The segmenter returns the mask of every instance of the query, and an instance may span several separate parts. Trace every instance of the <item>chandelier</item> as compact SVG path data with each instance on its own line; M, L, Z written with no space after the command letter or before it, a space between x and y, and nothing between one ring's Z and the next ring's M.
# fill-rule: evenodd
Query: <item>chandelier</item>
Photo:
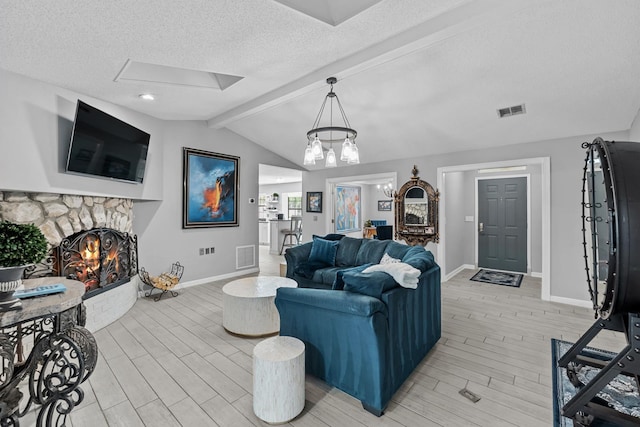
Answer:
M336 167L337 165L335 152L333 147L334 143L342 145L341 149L340 160L352 164L356 164L360 163L358 149L355 140L357 136L357 132L351 128L348 120L337 95L333 90L333 86L338 80L334 77L329 77L326 81L330 86L330 91L325 97L319 112L313 124L313 128L307 132L307 144L304 156L304 165L315 165L316 161L324 159L324 143L329 146L328 150L326 154L325 167ZM333 121L333 104L334 98L338 107L344 126L334 126ZM329 105L329 126L320 127L320 122L328 100L330 100Z

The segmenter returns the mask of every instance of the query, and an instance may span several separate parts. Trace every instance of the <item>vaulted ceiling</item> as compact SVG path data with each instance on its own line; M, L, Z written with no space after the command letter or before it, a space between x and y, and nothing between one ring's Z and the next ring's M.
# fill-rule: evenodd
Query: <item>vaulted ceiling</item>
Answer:
M352 126L357 130L361 162L368 163L392 159L628 129L640 108L640 3L636 0L472 0L278 0L200 0L76 1L70 0L25 2L0 0L0 67L167 120L205 120L213 128L226 127L302 166L306 132L310 129L327 92L326 77L335 76L339 82L334 86ZM526 114L499 119L497 109L525 103ZM141 93L153 93L157 100L150 102L138 98Z

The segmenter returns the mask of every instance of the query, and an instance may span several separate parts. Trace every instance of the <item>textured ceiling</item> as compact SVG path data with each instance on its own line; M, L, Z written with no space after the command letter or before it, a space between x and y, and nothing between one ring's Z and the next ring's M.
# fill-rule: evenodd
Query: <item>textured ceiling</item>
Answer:
M380 1L334 27L277 2L266 0L223 1L219 0L167 1L47 1L23 2L0 0L0 67L167 120L207 120L211 127L226 127L301 165L306 131L311 127L327 89L326 77L337 76L336 90L352 126L356 129L363 163L585 134L628 129L640 107L640 1L572 0L557 1L499 0L470 1L434 0ZM114 80L128 60L177 68L245 77L225 90ZM527 114L499 119L495 109L526 103ZM155 102L144 102L136 96L147 91L157 96Z

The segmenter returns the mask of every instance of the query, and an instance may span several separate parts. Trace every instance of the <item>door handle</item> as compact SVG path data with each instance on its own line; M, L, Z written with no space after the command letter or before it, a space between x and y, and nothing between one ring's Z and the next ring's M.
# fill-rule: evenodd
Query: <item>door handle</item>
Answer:
M481 233L484 231L484 225L482 222L480 223L479 224L478 230L480 234Z

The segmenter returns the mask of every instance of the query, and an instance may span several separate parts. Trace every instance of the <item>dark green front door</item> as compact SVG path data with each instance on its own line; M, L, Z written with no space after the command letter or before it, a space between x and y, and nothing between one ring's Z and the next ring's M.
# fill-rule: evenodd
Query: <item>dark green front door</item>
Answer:
M511 178L487 179L478 180L478 267L484 268L527 273L527 181L526 177Z

